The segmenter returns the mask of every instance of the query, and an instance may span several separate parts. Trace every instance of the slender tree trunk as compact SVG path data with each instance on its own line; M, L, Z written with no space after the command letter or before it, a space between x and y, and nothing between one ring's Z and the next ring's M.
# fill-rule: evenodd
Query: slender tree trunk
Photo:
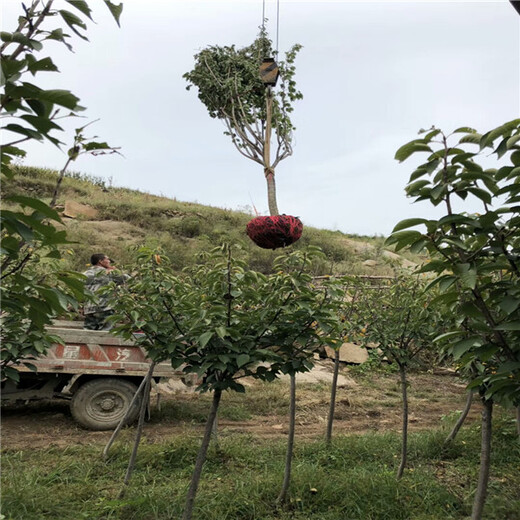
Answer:
M119 499L123 499L133 471L142 434L146 412L150 396L151 378L147 375L143 393L143 399L141 403L140 411L134 444L124 481L122 490L119 495Z
M340 357L339 347L335 352L333 378L332 382L329 412L327 425L326 440L326 444L329 445L331 444L332 433L336 401L337 385L339 371Z
M480 462L480 470L478 484L474 500L471 520L481 520L486 498L490 467L491 442L492 434L492 417L493 401L481 399L483 403L482 420L481 455Z
M215 390L213 395L212 406L206 424L203 439L197 457L189 489L187 495L182 520L191 520L192 518L193 507L202 471L202 468L206 459L207 450L209 445L213 427L217 413L222 391L220 390Z
M147 374L136 391L130 403L127 411L123 418L120 421L104 449L102 454L104 459L107 459L110 448L115 441L120 432L122 428L125 424L138 398L143 392L144 388L146 384L147 380L152 378L153 373L156 363L152 362L150 366Z
M520 405L516 407L516 419L517 433L520 438Z
M289 422L288 442L287 445L286 459L284 475L281 491L277 499L277 503L282 504L286 502L288 490L290 484L292 460L294 443L295 427L296 392L296 383L295 374L290 374L290 399Z
M220 451L219 439L218 430L218 414L216 414L212 427L212 435L213 441L218 452L219 451Z
M452 442L455 438L458 432L462 426L470 410L472 404L473 398L473 393L470 391L468 391L465 407L462 412L460 416L449 435L447 437L444 443L445 446Z
M271 216L277 215L279 214L276 197L276 189L275 174L274 170L271 166L270 150L271 142L272 120L272 93L270 87L266 87L266 122L263 155L264 167L264 172L267 184L269 211Z
M408 385L406 375L406 370L405 366L400 364L399 367L402 395L403 414L402 421L402 441L401 460L397 475L397 479L400 479L403 475L407 460L407 448L408 426L408 400L407 389Z
M276 195L276 186L275 179L274 170L270 168L265 168L264 170L267 182L268 198L269 211L271 216L279 215L279 212L277 204Z
M50 205L51 208L54 208L56 204L60 186L64 177L64 175L70 163L73 159L72 157L69 157L62 170L60 171L56 186L55 187Z

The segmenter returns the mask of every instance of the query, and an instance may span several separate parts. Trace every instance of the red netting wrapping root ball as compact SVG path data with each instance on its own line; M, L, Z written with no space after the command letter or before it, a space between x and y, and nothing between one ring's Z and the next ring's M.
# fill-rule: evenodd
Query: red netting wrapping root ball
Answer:
M247 224L246 231L248 236L260 247L266 249L275 249L287 246L295 242L301 237L303 229L303 225L301 221L298 217L287 215L277 215L275 216L260 216L253 219Z

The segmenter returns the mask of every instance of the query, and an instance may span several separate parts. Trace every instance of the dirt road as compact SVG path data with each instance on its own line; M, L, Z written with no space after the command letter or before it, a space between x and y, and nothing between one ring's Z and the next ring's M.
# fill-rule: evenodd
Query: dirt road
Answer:
M84 430L73 421L66 401L42 401L26 404L7 405L2 408L2 448L7 449L22 449L83 444L104 444L110 438L110 432L95 432ZM401 424L400 388L393 374L353 376L344 369L345 378L338 393L334 427L335 433L363 433L369 431L400 431ZM267 438L283 437L287 431L286 409L288 396L288 383L282 382L272 385L252 383L245 395L227 394L223 398L219 429L221 433L239 432ZM453 375L418 374L410 376L410 430L422 430L438 427L446 416L455 416L455 412L462 409L465 401L465 386ZM170 436L193 434L202 430L204 417L209 406L209 396L189 391L177 392L161 396L160 411L156 406L156 399L152 399L152 417L145 427L146 442L158 442ZM310 438L322 436L325 430L329 399L329 385L321 379L311 382L300 383L298 387L297 436ZM479 402L475 401L468 421L478 420L480 411Z

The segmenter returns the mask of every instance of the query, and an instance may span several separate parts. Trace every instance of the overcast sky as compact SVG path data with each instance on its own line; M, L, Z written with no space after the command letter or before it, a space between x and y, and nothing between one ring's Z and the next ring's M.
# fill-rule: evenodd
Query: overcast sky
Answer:
M405 197L404 186L417 160L398 164L393 158L398 147L415 138L419 129L434 125L448 131L467 125L484 132L520 115L520 18L508 1L482 2L402 2L298 1L280 0L279 47L281 55L296 42L304 46L296 61L296 81L305 98L297 103L294 114L294 155L281 163L276 172L279 209L282 213L298 215L306 225L364 235L388 234L396 222L404 218L434 214L427 205L414 205ZM253 204L261 214L268 214L266 188L262 168L239 154L223 132L223 123L210 118L194 90L188 92L182 74L193 67L193 54L208 45L247 45L256 37L262 17L262 0L215 1L126 0L119 30L101 0L90 1L96 23L88 25L89 42L76 41L74 55L56 45L47 47L62 74L39 74L38 84L46 88L66 88L79 96L89 121L100 118L91 131L114 146L120 146L124 157L81 157L72 169L112 180L114 184L188 201L238 210ZM49 144L30 146L25 163L60 169L67 157ZM19 0L3 0L3 30L12 30L20 13ZM270 36L276 40L276 2L265 2ZM71 132L60 139L70 142Z

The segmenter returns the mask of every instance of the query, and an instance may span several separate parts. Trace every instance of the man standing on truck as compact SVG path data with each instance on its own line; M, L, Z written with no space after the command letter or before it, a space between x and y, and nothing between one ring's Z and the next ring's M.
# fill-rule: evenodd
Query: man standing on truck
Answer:
M100 288L113 282L119 285L125 282L130 277L125 274L118 274L111 272L115 269L111 264L111 260L107 255L100 253L96 253L91 256L91 267L83 273L87 278L85 285L86 289L95 294L95 301L88 301L84 307L84 328L91 330L110 330L113 326L105 320L114 313L108 303L109 295L102 295L96 294Z

